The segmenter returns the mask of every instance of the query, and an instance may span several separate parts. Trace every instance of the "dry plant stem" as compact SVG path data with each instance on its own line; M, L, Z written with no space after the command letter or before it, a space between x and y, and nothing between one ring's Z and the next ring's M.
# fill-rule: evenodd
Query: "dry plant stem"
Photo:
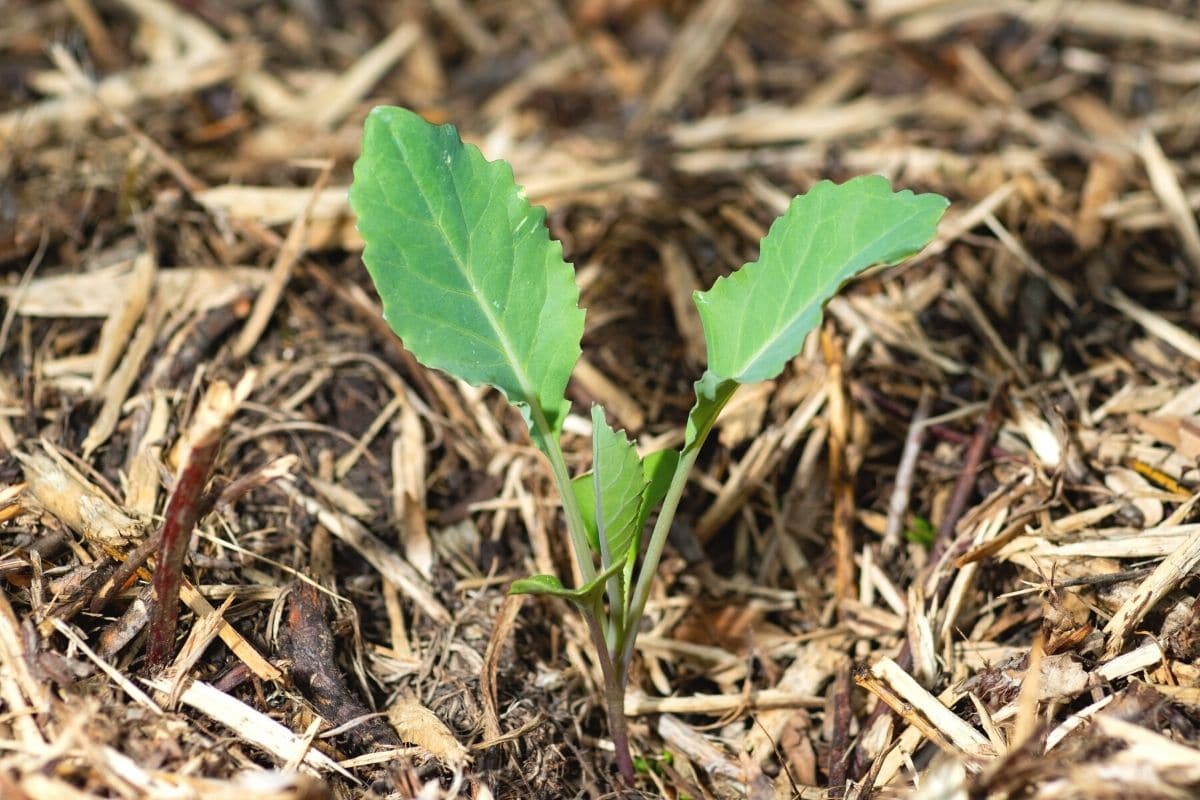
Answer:
M204 502L203 494L224 434L238 406L250 394L256 374L252 370L247 372L234 388L219 380L210 387L199 407L187 435L186 454L166 509L153 576L155 598L148 634L147 670L152 673L166 666L171 657L178 614L183 563L192 531L208 504Z
M152 580L152 574L144 567L160 547L164 530L160 528L140 543L125 556L125 560L119 564L102 589L91 601L89 609L92 613L100 613L108 603L130 583L136 574L140 574L143 579ZM197 519L202 518L210 512L219 500L223 502L231 502L239 495L235 494L226 500L234 484L230 484L218 495L211 491L202 495L198 502Z
M846 790L849 755L848 748L850 736L851 714L850 695L851 683L850 666L847 661L838 671L835 678L831 700L833 704L833 728L828 756L829 797L843 797Z
M977 483L978 471L984 455L991 444L1000 421L1000 400L1005 394L1006 384L1001 384L994 392L984 415L978 424L964 458L961 470L929 556L929 563L935 566L954 538L954 531L966 508L966 504Z
M336 642L327 617L326 603L318 588L308 583L297 583L290 593L280 637L280 648L293 662L293 678L296 686L317 711L336 728L357 719L363 721L346 731L347 739L366 749L399 747L402 743L394 730L360 701L348 687L335 661Z
M92 613L100 613L109 601L125 587L159 547L161 542L161 530L148 537L126 556L125 561L121 562L106 582L108 586L103 588L91 601L89 609Z
M828 369L827 377L829 420L829 474L833 504L833 545L835 565L835 596L841 601L851 599L855 593L853 532L854 522L854 499L851 469L847 455L848 438L852 411L847 401L843 367L843 349L833 336L823 331L822 346ZM843 613L839 604L839 614Z
M171 659L176 629L183 564L191 534L199 517L201 496L208 479L220 442L219 437L192 449L176 483L166 509L159 550L153 577L155 601L148 634L147 671L154 673L166 666Z

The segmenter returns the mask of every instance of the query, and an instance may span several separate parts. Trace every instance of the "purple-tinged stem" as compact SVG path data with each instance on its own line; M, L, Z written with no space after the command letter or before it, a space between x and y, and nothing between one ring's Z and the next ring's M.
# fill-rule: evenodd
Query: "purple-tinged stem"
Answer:
M166 509L153 576L154 600L148 634L146 669L152 674L165 667L172 657L178 614L183 565L192 532L206 504L202 499L222 438L238 406L250 394L255 372L249 371L233 389L225 382L217 381L209 389L198 409L187 433L186 452Z
M624 783L631 788L635 785L635 774L630 747L627 722L624 711L626 675L624 670L619 668L619 664L615 664L606 644L604 634L595 616L585 610L584 614L593 640L593 644L600 664L605 684L606 709L610 732L614 747L614 754L619 773Z

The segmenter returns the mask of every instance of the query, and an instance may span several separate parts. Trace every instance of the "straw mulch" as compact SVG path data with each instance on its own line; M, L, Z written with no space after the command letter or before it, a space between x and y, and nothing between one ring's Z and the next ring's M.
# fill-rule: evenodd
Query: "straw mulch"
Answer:
M509 161L576 266L589 321L567 444L573 470L587 467L587 404L596 400L644 447L676 444L705 349L689 294L751 258L769 220L815 180L873 172L954 201L935 243L908 266L859 279L829 305L822 330L777 382L745 389L730 407L689 488L645 623L628 705L644 794L670 797L1181 798L1200 792L1200 523L1193 521L1200 477L1200 229L1200 14L1194 2L595 0L275 0L8 0L0 22L0 576L0 794L7 798L597 797L612 791L614 777L587 635L565 604L505 598L508 581L537 571L570 575L570 560L547 470L503 399L420 368L387 330L364 272L344 193L366 111L378 102L410 106ZM184 531L180 622L174 637L147 641L146 625L164 606L150 587L162 528Z

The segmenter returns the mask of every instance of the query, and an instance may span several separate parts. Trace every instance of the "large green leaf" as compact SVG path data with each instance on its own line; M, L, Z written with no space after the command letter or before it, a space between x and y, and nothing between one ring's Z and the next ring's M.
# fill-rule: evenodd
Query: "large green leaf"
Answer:
M806 194L795 197L784 214L775 221L761 243L759 259L716 281L711 289L694 295L703 326L708 354L708 370L696 386L697 401L689 417L684 450L701 444L737 386L774 378L801 349L806 335L819 324L823 305L852 276L872 265L895 263L921 250L932 238L949 201L936 194L893 193L887 180L879 176L863 176L839 185L828 181L819 182Z
M759 260L717 280L711 289L694 295L705 333L709 369L715 376L745 384L774 378L801 349L805 336L819 324L823 304L849 279L868 266L894 263L915 253L931 240L948 201L936 194L893 193L887 180L879 176L863 176L838 185L828 181L819 182L806 194L795 197L784 214L775 221L761 243Z
M505 161L488 162L476 147L462 142L453 126L433 126L409 110L379 106L366 119L361 157L355 162L350 197L366 247L362 256L380 295L389 324L419 361L476 385L493 385L524 412L537 446L548 453L570 405L564 398L566 383L579 356L584 317L572 268L563 259L560 243L550 239L544 223L545 209L529 205Z

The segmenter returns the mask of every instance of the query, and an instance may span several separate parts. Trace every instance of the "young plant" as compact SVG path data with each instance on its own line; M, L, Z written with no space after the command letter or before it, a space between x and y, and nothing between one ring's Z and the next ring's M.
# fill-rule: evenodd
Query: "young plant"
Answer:
M585 319L572 269L545 227L545 210L527 202L507 162L488 162L476 147L462 142L452 125L435 126L402 108L379 107L366 118L362 153L355 165L350 200L366 245L363 258L382 300L387 321L419 361L472 384L496 387L524 414L534 444L546 456L559 493L582 585L568 589L556 576L540 575L512 583L511 592L557 596L572 601L586 618L605 683L607 711L620 774L631 785L634 775L623 708L626 683L642 613L690 471L720 412L739 386L773 378L800 352L805 336L819 324L823 304L849 279L869 266L897 263L929 243L948 202L936 194L893 193L885 178L866 175L838 185L824 180L794 200L762 240L759 258L694 296L707 342L708 368L695 386L696 402L689 415L682 448L640 456L624 434L609 427L601 408L592 407L592 472L571 478L558 440L570 405L564 391L578 357ZM662 503L644 550L643 529Z

